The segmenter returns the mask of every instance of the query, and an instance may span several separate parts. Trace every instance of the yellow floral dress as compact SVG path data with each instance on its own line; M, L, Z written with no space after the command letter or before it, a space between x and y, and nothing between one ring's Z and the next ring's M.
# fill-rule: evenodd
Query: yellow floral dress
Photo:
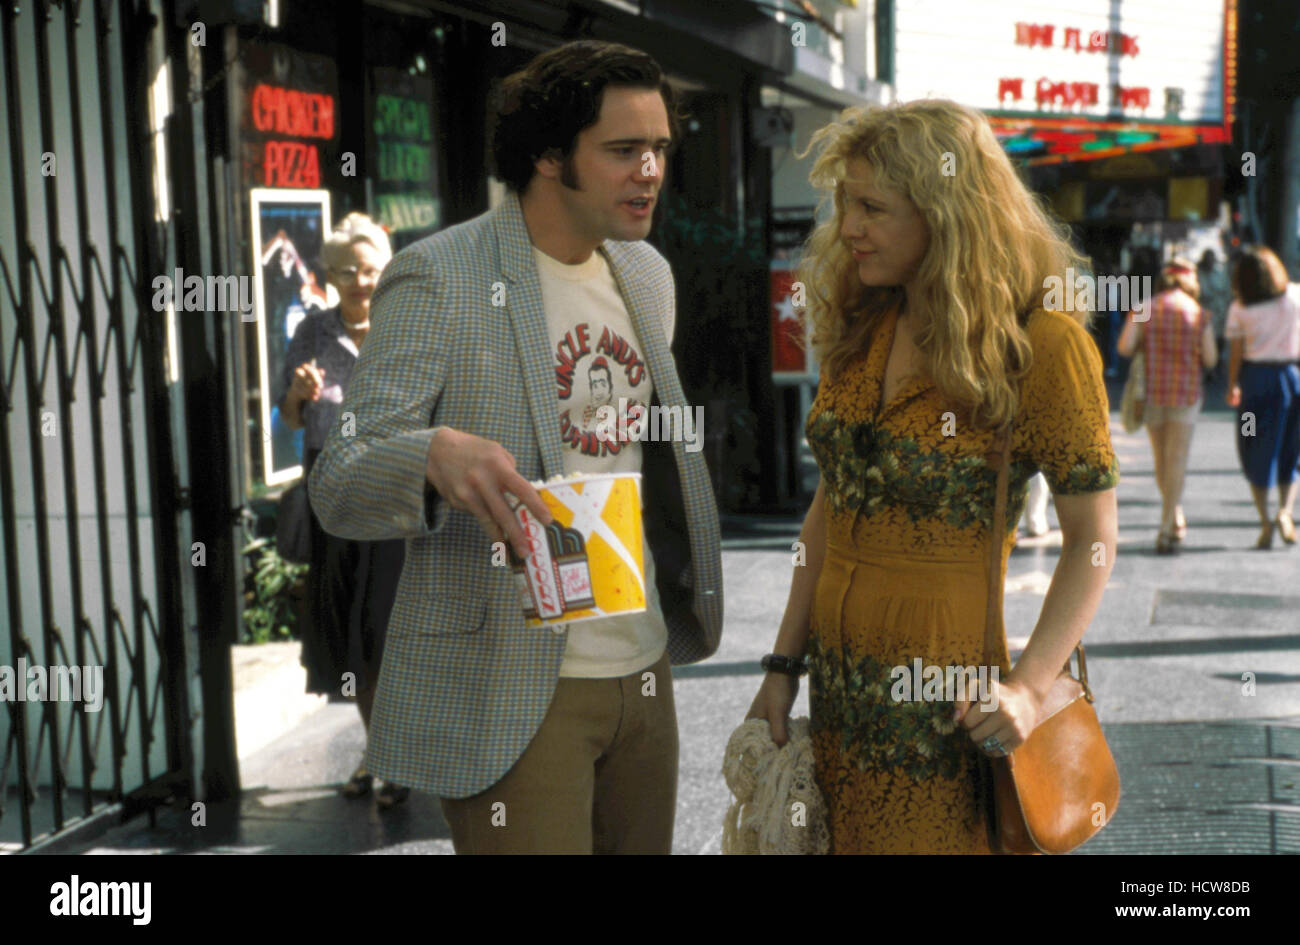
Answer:
M834 380L822 384L805 428L820 467L827 504L827 551L814 599L809 649L811 719L817 778L829 808L833 853L989 853L978 750L965 730L952 723L953 701L895 701L893 667L932 666L1009 666L1005 641L989 662L983 653L989 531L996 489L996 470L984 458L993 446L993 431L973 429L964 412L945 403L934 385L919 377L906 381L890 404L879 405L897 318L891 311L876 329L868 348ZM1077 494L1110 489L1118 483L1118 467L1109 437L1108 404L1099 355L1087 331L1064 314L1039 310L1027 322L1034 355L1014 425L1008 507L1001 565L1003 578L1031 476L1041 468L1054 494Z

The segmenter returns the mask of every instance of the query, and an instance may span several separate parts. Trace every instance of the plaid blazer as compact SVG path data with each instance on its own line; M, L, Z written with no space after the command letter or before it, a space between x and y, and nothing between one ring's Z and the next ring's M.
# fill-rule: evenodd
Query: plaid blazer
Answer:
M490 544L474 518L435 499L426 504L426 457L432 427L442 425L497 441L514 456L521 476L534 481L563 472L553 362L538 275L518 198L512 193L498 208L422 240L398 253L384 270L371 302L373 326L363 346L340 415L308 480L311 502L326 531L353 540L406 539L406 559L392 612L370 728L366 767L384 779L450 798L470 797L497 782L519 758L539 728L555 691L567 633L526 627L510 567L492 566ZM693 662L715 653L720 641L723 612L719 526L712 490L702 452L687 452L683 443L643 443L644 528L654 559L673 663ZM664 332L663 313L675 305L673 277L664 258L645 242L607 242L602 245L640 341L659 404L688 408Z

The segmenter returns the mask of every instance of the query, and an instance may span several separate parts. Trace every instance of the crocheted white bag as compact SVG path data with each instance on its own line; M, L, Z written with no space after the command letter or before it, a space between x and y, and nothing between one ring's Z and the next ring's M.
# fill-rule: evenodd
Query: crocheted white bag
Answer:
M803 717L788 721L789 742L779 749L772 740L767 720L747 720L732 733L727 744L722 773L735 800L724 817L721 851L725 854L826 854L830 848L826 806L814 778L813 758L808 719Z

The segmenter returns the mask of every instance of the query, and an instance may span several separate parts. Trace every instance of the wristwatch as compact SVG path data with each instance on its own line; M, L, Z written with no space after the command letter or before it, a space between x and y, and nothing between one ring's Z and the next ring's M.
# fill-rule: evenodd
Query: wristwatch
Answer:
M768 654L762 658L760 664L762 669L769 672L775 672L796 677L806 674L808 670L805 660L799 657L792 657L776 654Z

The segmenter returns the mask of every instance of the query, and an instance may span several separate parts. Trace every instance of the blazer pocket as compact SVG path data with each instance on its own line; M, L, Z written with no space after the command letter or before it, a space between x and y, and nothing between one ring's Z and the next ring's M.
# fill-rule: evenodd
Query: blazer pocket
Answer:
M407 601L405 607L400 599L394 608L390 624L390 632L402 632L425 636L439 636L474 633L482 629L485 623L487 603L483 596L453 595L439 595Z

